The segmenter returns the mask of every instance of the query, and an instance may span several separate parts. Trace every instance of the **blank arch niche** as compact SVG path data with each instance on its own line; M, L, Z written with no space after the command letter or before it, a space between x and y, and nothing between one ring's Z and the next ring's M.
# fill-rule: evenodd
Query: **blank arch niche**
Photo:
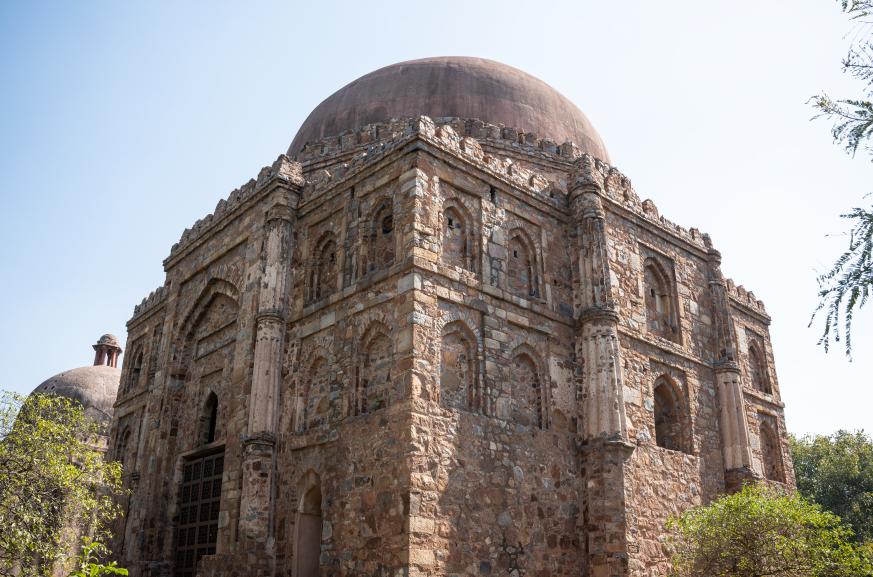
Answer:
M338 278L338 255L336 239L334 233L327 233L320 241L315 251L310 281L310 301L316 301L328 297L337 290Z
M673 293L673 284L668 273L662 265L652 258L647 258L644 265L643 274L644 297L647 321L647 330L649 334L677 343L681 343Z
M473 256L474 251L473 240L471 233L472 218L468 211L462 206L452 202L444 209L441 227L441 263L470 271L474 271L475 260Z
M760 440L762 456L762 463L764 476L768 480L779 482L784 482L778 438L773 429L767 422L762 422L760 428Z
M655 439L657 446L670 450L687 452L687 442L684 424L682 399L681 395L671 381L665 376L660 376L655 382L653 389L653 404Z
M757 342L753 341L749 345L749 369L753 387L756 390L763 393L770 394L771 390L768 380L766 370L766 366L764 362L764 357Z
M508 244L507 271L507 283L509 292L515 296L526 300L538 297L536 281L536 255L534 245L520 230L516 229L510 233L510 239Z
M475 407L477 395L476 387L477 383L476 370L476 340L474 334L462 323L457 321L447 324L442 331L440 358L440 374L439 403L446 409L471 410Z
M302 495L295 525L294 559L292 577L319 577L320 573L321 540L322 528L322 497L320 477L311 470L306 476L302 485L305 489Z

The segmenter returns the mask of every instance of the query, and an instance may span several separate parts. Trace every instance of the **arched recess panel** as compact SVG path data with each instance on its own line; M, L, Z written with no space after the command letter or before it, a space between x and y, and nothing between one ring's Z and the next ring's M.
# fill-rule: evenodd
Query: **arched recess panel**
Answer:
M531 355L522 351L514 356L511 366L511 390L508 411L508 420L527 427L533 427L543 429L547 428L547 422L544 392L539 373L538 365Z
M679 326L676 315L674 294L672 294L673 284L664 268L652 259L646 259L643 270L644 297L645 301L647 325L647 334L675 342L679 342Z
M663 376L656 380L653 392L653 405L655 436L657 446L670 450L681 451L683 444L683 435L680 411L680 404L676 394L669 382Z
M204 444L209 437L209 425L214 407L216 423L213 441L226 437L224 426L227 421L228 401L238 393L231 386L238 332L238 320L239 308L234 287L228 283L220 281L205 289L187 317L180 332L184 337L182 345L176 345L176 354L180 379L184 375L185 385L182 395L180 414L197 415L201 417L179 421L178 431L171 430L170 434L178 437L177 450L181 451L192 450ZM205 414L210 393L217 398L215 407L208 405L209 415Z
M338 249L335 237L332 233L324 236L319 242L315 250L310 279L310 300L314 301L326 298L337 291L339 271Z
M472 410L475 406L475 397L477 380L476 373L476 340L471 331L460 322L456 322L445 325L442 331L440 361L440 376L439 399L441 406L448 409L465 410Z
M784 477L782 473L781 452L777 434L767 422L763 420L760 427L760 440L763 472L766 479L771 481L784 482Z
M299 431L305 431L327 422L329 403L329 388L330 372L328 360L323 356L318 356L312 360L303 383L302 410Z
M371 228L367 254L366 272L375 272L388 269L394 264L396 248L394 230L395 219L392 204L386 199L379 204L373 214L373 218L370 224Z
M472 217L466 209L451 202L443 211L440 234L441 248L441 262L446 265L473 272L475 265L475 249L472 231L473 227Z
M295 525L295 535L293 548L294 556L294 561L292 569L292 577L319 577L320 573L321 542L322 526L322 499L321 482L318 475L310 471L305 477L302 483L301 499L298 509Z
M389 406L391 399L392 380L391 371L393 360L393 344L388 336L380 332L371 337L363 353L363 365L361 385L361 395L360 412L365 413L381 409Z
M526 300L536 297L535 255L532 244L520 234L515 234L510 239L508 246L507 269L507 283L509 291L513 295Z

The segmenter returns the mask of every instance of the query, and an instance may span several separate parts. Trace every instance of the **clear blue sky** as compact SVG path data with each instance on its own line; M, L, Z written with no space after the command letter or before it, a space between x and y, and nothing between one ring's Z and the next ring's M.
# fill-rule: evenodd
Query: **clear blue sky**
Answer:
M856 317L854 363L847 362L839 346L827 354L815 344L820 330L806 328L816 301L815 271L828 268L848 240L824 235L849 230L838 215L863 202L873 168L867 157L852 159L831 143L826 121L808 122L813 113L805 100L822 89L837 97L859 97L862 86L839 71L851 28L836 0L781 0L733 2L446 2L260 2L86 3L5 2L0 5L0 233L4 256L0 300L3 304L0 361L5 370L0 388L26 392L61 370L92 364L95 339L109 331L125 341L125 324L136 304L164 281L162 262L185 228L214 210L215 204L286 150L302 121L321 100L360 75L398 61L441 55L477 56L501 61L537 76L568 96L588 115L604 139L613 160L643 199L652 198L664 216L683 226L709 232L724 256L724 272L764 301L773 319L772 336L790 431L828 433L838 428L873 428L873 305Z

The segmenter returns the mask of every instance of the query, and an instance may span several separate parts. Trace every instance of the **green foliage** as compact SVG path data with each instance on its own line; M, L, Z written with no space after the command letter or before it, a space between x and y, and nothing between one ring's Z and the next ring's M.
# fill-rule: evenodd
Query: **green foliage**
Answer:
M105 546L101 543L86 537L83 540L82 551L81 555L76 558L76 564L79 568L70 573L68 577L101 577L114 574L127 575L128 573L127 569L117 567L117 563L113 561L106 565L98 563L100 554L108 552Z
M830 271L818 277L820 303L812 315L810 327L819 311L827 310L823 334L818 342L828 351L832 332L836 342L840 341L840 316L845 322L845 353L851 359L851 328L854 310L862 308L869 298L873 277L871 254L873 247L873 211L855 207L852 212L840 216L856 220L851 231L849 249L841 255ZM873 94L873 43L870 33L873 28L873 0L840 0L843 12L856 22L856 35L847 55L842 62L843 70L864 83L864 98L834 100L825 93L811 97L810 101L818 113L812 119L824 117L833 121L831 132L835 142L843 144L846 151L854 156L861 146L873 157L873 149L869 145L873 130L873 103L869 99Z
M873 284L873 227L873 212L860 208L854 208L852 212L840 216L857 220L851 231L849 249L841 255L830 271L818 277L820 303L814 312L810 321L811 326L817 314L824 309L826 313L824 332L818 343L824 345L825 351L829 350L829 341L832 331L835 341L840 342L840 316L844 314L846 355L851 359L851 329L855 307L859 310L868 302Z
M52 567L67 560L78 541L78 534L86 534L98 539L106 536L106 524L121 512L112 497L121 493L121 467L119 463L104 463L102 453L94 450L100 430L77 402L55 396L34 394L27 398L5 391L0 397L0 576L11 575L17 566L21 577L50 574Z
M865 99L832 100L827 94L812 96L810 100L819 113L813 119L824 117L833 120L832 134L835 142L844 144L846 151L854 155L862 144L866 143L873 134L873 104ZM843 71L865 83L867 96L873 95L873 45L869 34L871 22L870 18L873 14L873 0L840 0L843 12L849 15L852 20L856 21L857 29L856 39L852 44L847 55L842 61ZM866 150L873 152L869 147L865 146Z
M847 541L852 533L840 523L839 518L804 500L798 495L761 483L746 486L736 494L722 496L707 506L694 507L671 519L666 528L675 532L672 542L675 548L673 559L675 575L685 577L808 577L873 576L873 564L870 557Z
M826 510L838 516L855 534L851 541L873 543L873 439L862 431L850 432L841 430L830 436L808 435L799 438L793 435L789 437L798 490L803 497L819 505Z

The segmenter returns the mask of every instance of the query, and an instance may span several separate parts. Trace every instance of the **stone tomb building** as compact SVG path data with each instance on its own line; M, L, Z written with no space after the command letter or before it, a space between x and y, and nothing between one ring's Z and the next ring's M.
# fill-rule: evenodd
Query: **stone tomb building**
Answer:
M547 84L509 66L474 58L436 58L393 65L366 75L335 93L312 112L287 152L186 230L164 263L166 282L134 309L110 440L132 491L115 549L134 577L536 575L650 576L667 572L663 525L669 515L737 488L746 479L764 479L795 486L765 307L751 292L723 277L711 238L668 221L612 164L601 138L579 109Z

